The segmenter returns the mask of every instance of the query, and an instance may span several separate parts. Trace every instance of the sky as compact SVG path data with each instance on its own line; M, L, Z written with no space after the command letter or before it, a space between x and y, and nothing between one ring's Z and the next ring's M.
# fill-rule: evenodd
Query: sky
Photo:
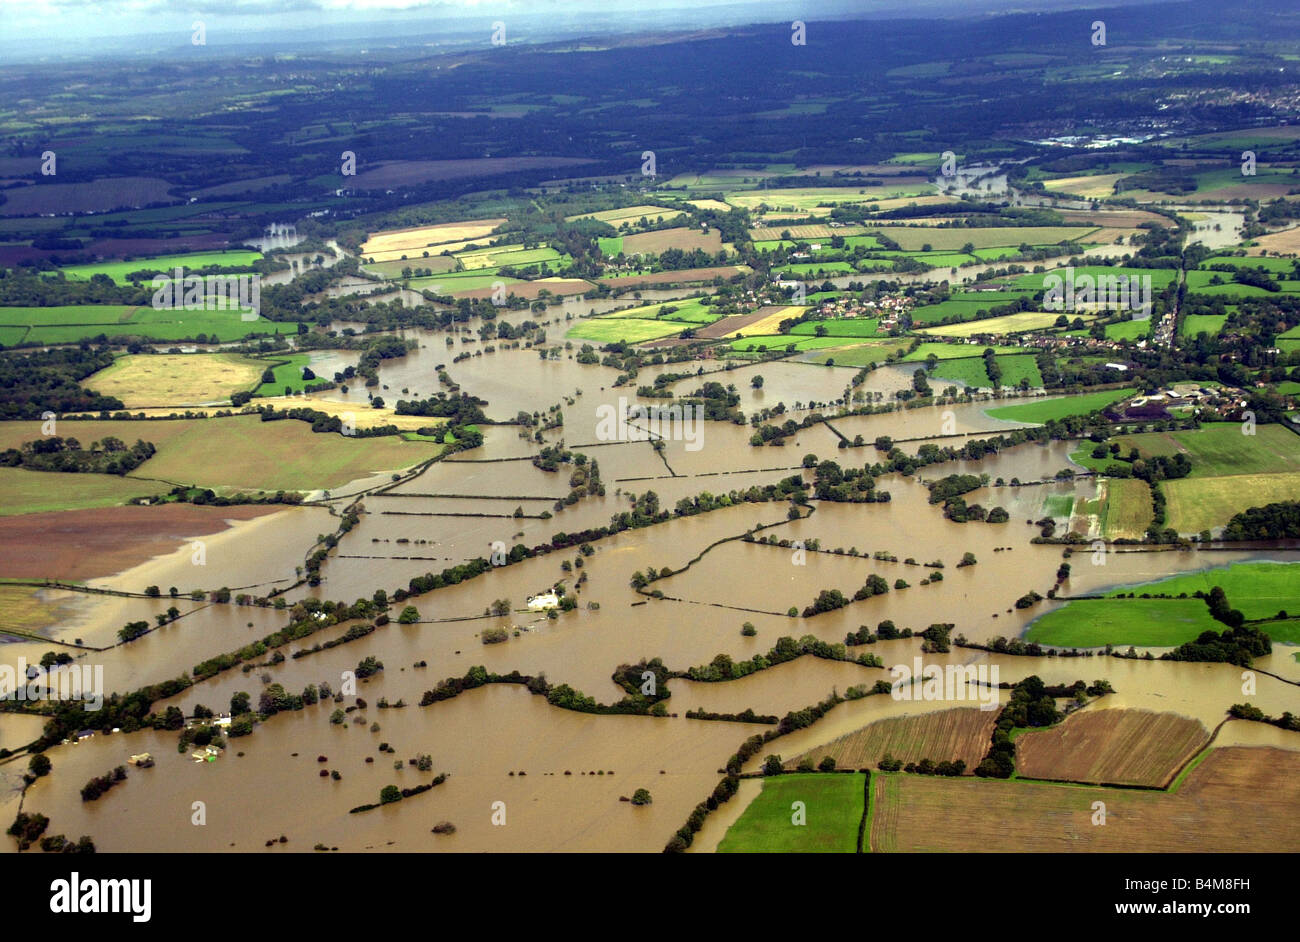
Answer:
M316 40L421 35L489 28L496 21L519 24L515 37L553 38L563 34L590 35L628 30L680 29L821 17L840 19L867 16L946 16L1104 5L1104 0L218 0L0 0L0 49L12 55L92 55L98 46L116 45L126 36L175 37L178 45L188 45L196 23L203 22L209 47L252 40L292 42L294 36L309 35Z

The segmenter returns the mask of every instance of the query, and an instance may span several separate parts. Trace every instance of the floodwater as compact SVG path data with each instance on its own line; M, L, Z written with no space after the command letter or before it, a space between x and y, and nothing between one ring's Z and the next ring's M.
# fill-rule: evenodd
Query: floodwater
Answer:
M725 760L759 725L685 719L687 709L780 715L889 676L888 670L806 657L727 683L669 680L668 718L582 714L555 708L518 686L488 686L422 709L422 692L475 666L547 677L608 704L624 696L611 677L618 666L658 657L673 671L768 652L782 635L841 642L847 632L888 619L917 631L941 621L975 641L1017 636L1054 601L1017 611L1015 598L1052 587L1064 547L1031 543L1049 496L1093 497L1093 480L1055 481L1074 446L1025 444L980 461L928 466L915 479L889 473L876 482L893 500L869 504L813 502L816 511L791 521L788 502L744 503L599 540L588 558L573 547L493 569L481 577L411 599L420 621L387 625L358 640L313 652L351 627L337 624L284 648L285 661L229 670L172 699L189 716L198 703L221 712L238 691L256 698L268 682L294 692L323 681L338 690L361 659L373 656L385 667L343 700L269 718L211 763L176 752L177 733L114 734L49 749L55 771L28 790L24 807L50 816L50 833L91 834L100 850L251 850L306 851L318 843L350 851L659 850L716 783ZM838 433L869 444L848 449L822 424L798 432L780 446L753 447L751 426L712 422L668 437L660 454L644 440L610 440L601 417L661 372L705 372L675 384L684 393L709 380L735 385L745 415L782 402L788 410L841 397L855 370L790 363L753 364L730 370L705 361L646 368L630 386L613 387L614 370L511 348L453 363L444 333L407 331L423 345L414 355L380 366L384 397L425 397L438 390L438 363L498 421L561 404L565 424L544 434L598 461L606 492L564 507L572 466L546 473L530 462L539 447L507 425L484 425L484 447L435 463L412 479L364 497L364 513L321 568L322 584L288 590L289 603L309 597L347 603L515 544L544 545L557 535L599 527L653 490L664 508L705 492L722 496L798 474L808 453L854 468L880 460L873 439L888 434L910 453L926 442L958 444L1017 426L988 416L986 402L832 420ZM195 565L191 544L93 585L132 593L159 584L163 599L56 592L50 598L69 605L67 621L46 628L51 641L6 644L2 657L36 662L56 640L110 646L120 625L179 607L183 618L130 644L83 652L79 663L103 664L107 688L121 692L187 673L200 661L238 648L285 625L284 612L188 599L189 590L226 588L258 595L294 584L319 535L339 525L322 507L302 507L249 521L207 539L203 565ZM1289 647L1257 662L1256 691L1245 697L1238 667L1112 658L1018 658L959 648L926 662L996 666L1004 683L1035 673L1050 683L1108 679L1118 692L1105 705L1178 712L1215 727L1231 704L1247 699L1273 715L1300 707L1300 669ZM1236 551L1109 552L1099 566L1077 552L1067 591L1075 596L1270 554ZM877 696L843 703L812 727L775 741L769 750L790 756L878 719L953 705ZM1008 509L1007 524L948 522L922 483L954 472L987 474L991 483L966 500ZM809 618L787 616L831 587L851 596L871 573L886 578L890 592ZM94 803L80 802L80 785L145 750L158 759ZM433 790L372 811L348 814L390 784L411 788L442 771L451 777ZM526 609L526 599L558 583L577 596L578 608L552 619ZM1256 724L1232 723L1230 739L1297 747L1296 736ZM918 639L861 647L891 667L920 655ZM0 813L12 813L20 786L13 762L0 766ZM0 716L0 744L19 743L37 727L28 718ZM711 821L698 846L708 849L743 805L745 793ZM629 578L652 568L675 573L653 583L662 600L635 593ZM741 541L756 528L775 540L820 541L818 552ZM654 804L638 809L618 799L649 788ZM433 757L428 774L403 763L423 752ZM378 475L333 493L353 493L389 480ZM337 706L355 707L363 700L340 727L328 720ZM943 561L943 580L922 586L933 561ZM506 628L506 642L484 645L484 630ZM364 397L365 390L330 390L324 398ZM487 614L500 598L509 601L510 615ZM454 835L430 833L440 820L455 824ZM202 802L207 823L194 824L195 802ZM977 565L956 567L968 551Z

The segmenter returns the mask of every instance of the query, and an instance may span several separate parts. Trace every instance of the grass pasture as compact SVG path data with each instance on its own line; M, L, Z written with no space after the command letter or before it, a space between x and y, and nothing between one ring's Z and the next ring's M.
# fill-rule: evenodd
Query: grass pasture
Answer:
M246 268L262 257L261 253L253 250L232 250L201 252L163 256L154 256L126 261L112 261L64 267L62 271L68 280L90 280L95 274L105 274L118 284L128 284L128 274L144 270L158 270L169 276L177 266L193 270L214 266L225 268ZM150 279L145 277L144 283L148 283Z
M253 320L244 320L241 312L233 309L217 308L203 310L157 309L145 306L107 305L78 305L42 307L0 307L0 323L7 330L7 345L22 342L43 344L74 343L102 335L108 338L135 337L158 342L175 342L197 340L201 335L208 341L233 341L255 334L296 333L297 323L273 322L260 317Z
M20 468L2 467L0 471L0 516L68 510L78 510L119 505L134 497L149 497L166 492L170 487L154 481L144 481L105 474L79 474L31 471ZM25 441L41 437L38 428ZM80 436L87 444L91 438ZM65 429L65 434L78 434ZM123 441L135 442L133 437Z
M1179 327L1179 336L1186 338L1195 338L1198 334L1203 332L1212 337L1217 336L1223 329L1227 321L1228 315L1186 315L1182 320Z
M1122 646L1173 647L1195 638L1203 631L1221 629L1222 625L1210 617L1206 603L1198 599L1085 599L1070 601L1047 612L1029 625L1024 640L1055 648L1082 648L1101 647L1109 643Z
M1055 727L1030 731L1016 739L1016 772L1023 778L1158 788L1167 788L1180 768L1209 742L1209 732L1199 721L1174 713L1159 713L1130 709L1089 709L1074 714Z
M660 319L645 319L623 316L590 318L577 323L566 332L566 339L588 341L598 344L620 341L634 344L676 335L690 326L686 323Z
M1042 424L1052 419L1058 420L1074 415L1086 415L1099 410L1133 393L1134 389L1128 388L1048 399L989 409L985 413L993 418L1021 422Z
M962 759L972 771L987 752L997 717L997 711L965 707L878 720L856 731L846 734L787 761L786 766L793 769L801 759L812 758L816 764L826 756L834 757L838 768L872 768L888 754L909 764L927 758L935 762Z
M1248 620L1270 618L1283 609L1291 614L1300 613L1300 563L1242 562L1227 566L1176 575L1142 586L1145 591L1176 595L1184 592L1190 595L1197 591L1208 592L1215 586L1222 587L1232 607L1241 610Z
M1167 501L1168 526L1182 533L1196 533L1225 526L1234 515L1251 507L1288 500L1295 500L1300 491L1300 472L1262 473L1200 478L1193 472L1191 477L1162 483Z
M930 375L931 385L957 384L972 387L990 388L992 384L981 355L966 358L941 360ZM1031 387L1042 387L1043 381L1035 359L1031 354L999 355L996 360L1002 371L1000 382L1003 387L1017 386L1025 378Z
M729 829L718 846L718 853L810 853L856 853L859 829L865 809L865 791L867 776L860 773L848 774L802 773L765 778L758 795ZM801 826L792 823L792 804L797 801L804 804L807 822Z

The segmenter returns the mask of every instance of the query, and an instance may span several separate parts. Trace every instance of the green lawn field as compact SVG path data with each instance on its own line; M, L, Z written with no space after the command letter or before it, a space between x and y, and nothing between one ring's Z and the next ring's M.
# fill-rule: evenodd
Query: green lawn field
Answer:
M215 265L223 267L248 267L263 256L260 252L249 250L234 250L191 253L166 256L153 256L127 261L116 261L64 267L62 271L69 280L88 280L96 274L106 274L118 284L127 284L127 275L142 270L158 270L170 275L177 266L193 270Z
M1207 593L1215 586L1222 587L1232 607L1241 610L1248 620L1271 618L1284 611L1291 615L1300 614L1300 563L1246 562L1168 577L1157 582L1116 591L1111 595L1131 591L1177 595L1184 592L1190 595L1199 590Z
M986 410L986 414L993 418L1020 422L1043 423L1052 419L1060 419L1073 415L1086 415L1104 408L1111 403L1133 394L1134 390L1129 388L1078 395L1000 407Z
M865 789L867 776L861 773L841 774L796 773L765 778L759 794L730 828L718 846L718 853L778 853L793 852L856 853L858 834L865 807ZM806 823L799 825L792 823L794 802L802 802Z
M1171 647L1196 638L1202 631L1223 629L1222 625L1211 618L1206 603L1198 599L1117 599L1113 600L1075 600L1046 613L1031 623L1023 638L1050 648L1100 647L1106 644Z

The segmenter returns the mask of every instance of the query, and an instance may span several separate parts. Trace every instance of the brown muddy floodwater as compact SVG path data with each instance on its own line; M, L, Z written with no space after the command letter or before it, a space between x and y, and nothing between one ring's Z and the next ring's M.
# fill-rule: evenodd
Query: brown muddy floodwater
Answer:
M1009 523L946 521L921 480L890 473L876 482L893 500L874 504L813 503L816 511L790 522L787 503L743 503L598 540L590 557L561 549L410 600L420 614L416 625L389 624L356 641L292 657L345 634L349 625L335 625L283 648L284 662L228 670L172 699L189 716L198 704L223 712L237 691L257 698L268 682L292 692L327 681L336 691L364 657L377 657L385 669L356 688L366 705L331 725L334 702L271 717L209 764L176 752L177 733L114 734L48 750L55 771L28 790L24 808L50 815L50 833L91 834L100 850L260 850L284 833L276 851L308 851L317 843L350 851L659 850L713 787L728 756L762 725L685 719L687 709L781 715L855 686L890 679L889 670L805 657L724 684L670 680L669 718L591 715L557 709L518 686L487 686L421 709L422 692L473 667L543 676L609 704L624 694L610 677L618 666L659 656L672 671L768 652L782 635L842 642L846 633L888 619L917 631L944 621L972 640L1019 636L1053 601L1019 612L1016 597L1052 587L1064 547L1031 543L1051 497L1095 498L1094 480L1054 481L1073 445L1020 445L984 460L924 467L925 481L959 471L1026 483L980 488L966 500L1009 510ZM657 454L647 441L600 441L600 407L635 400L635 388L662 372L707 371L675 384L684 393L706 380L735 384L744 411L838 399L856 370L787 363L748 365L728 371L713 362L647 368L630 387L612 388L613 370L572 360L542 361L534 350L501 350L454 364L445 333L410 331L424 344L416 354L381 366L386 399L432 395L439 363L498 420L562 403L564 426L545 435L598 461L606 493L557 510L573 469L545 472L530 463L539 448L511 426L484 426L485 447L432 464L418 476L364 499L364 514L323 565L321 585L294 587L286 596L349 602L517 543L535 547L561 534L602 526L651 489L665 508L704 492L721 495L799 474L808 452L855 468L881 460L873 439L888 434L910 453L926 441L956 445L1018 425L989 418L987 402L832 420L838 433L869 444L849 449L823 424L800 431L780 447L753 447L749 425L707 423L696 440L676 436ZM205 563L195 566L190 543L102 575L93 585L134 592L159 584L163 599L47 592L63 609L46 642L6 644L2 657L36 662L55 640L108 647L79 653L79 663L102 664L108 688L121 692L187 673L200 661L236 649L285 625L285 612L189 600L190 589L259 593L293 584L319 533L334 531L339 519L318 506L272 513L205 537ZM1117 692L1105 705L1181 713L1214 728L1232 704L1247 699L1272 715L1300 709L1300 670L1289 646L1257 662L1257 692L1244 698L1239 667L1092 657L1017 658L958 648L925 662L997 668L1003 683L1036 674L1051 684L1108 679ZM1108 552L1102 565L1089 565L1085 549L1075 554L1067 592L1082 595L1269 554L1245 551ZM746 767L755 769L768 751L792 756L879 719L954 705L877 695L839 705L816 725L775 741ZM874 572L892 586L888 593L809 618L786 616L832 587L850 596ZM80 786L144 750L158 759L94 803L80 802ZM451 777L433 790L366 813L348 814L390 784L411 788L442 771ZM578 608L552 619L526 609L526 599L559 582L577 596ZM1224 741L1297 747L1296 736L1260 724L1230 723ZM153 618L174 603L184 617L127 645L109 647L124 622ZM887 668L920 655L919 638L851 649L880 656ZM21 760L0 765L0 814L16 810ZM712 818L696 847L713 847L756 786ZM0 716L0 746L35 736L39 720ZM637 594L628 580L651 567L675 572L654 584L663 600ZM820 553L741 541L756 526L773 539L820 542ZM649 788L654 804L638 809L618 799ZM943 580L923 586L928 562L943 561ZM485 628L507 628L506 642L484 645ZM434 770L421 773L404 761L425 752ZM485 614L501 598L511 603L508 616ZM205 802L206 824L193 825L194 802ZM444 819L458 828L452 836L429 832ZM505 802L505 825L493 824L494 802ZM335 494L385 483L381 474ZM562 322L549 326L551 343L562 338ZM956 568L968 551L977 565Z

